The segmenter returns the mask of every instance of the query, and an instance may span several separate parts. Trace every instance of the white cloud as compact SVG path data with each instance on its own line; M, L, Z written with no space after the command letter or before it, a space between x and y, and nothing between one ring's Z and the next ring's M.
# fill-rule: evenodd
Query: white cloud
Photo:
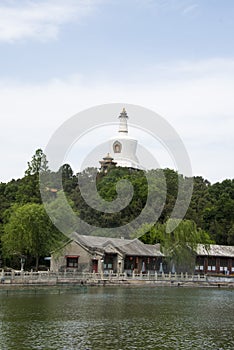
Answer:
M191 70L191 74L183 75L179 78L158 79L148 84L140 81L136 84L116 83L112 80L84 83L81 76L72 77L66 80L55 80L39 85L29 85L5 81L0 84L1 103L0 108L1 123L0 136L1 143L0 156L3 165L0 177L0 181L22 176L28 161L37 148L44 148L52 134L63 121L78 112L86 108L101 104L115 102L138 104L151 109L160 114L177 130L185 144L191 159L193 171L195 175L199 174L211 181L217 181L227 178L233 178L234 171L233 158L234 140L233 136L234 124L234 89L233 60L220 60L216 67L213 60L209 62L187 63L186 71ZM167 68L178 73L178 64L175 64ZM202 72L196 77L193 72L193 65L195 70ZM213 64L215 72L208 74L210 68ZM110 116L110 122L115 121L117 116ZM91 138L90 143L95 146L95 140ZM130 122L134 122L134 116L130 116ZM77 154L78 159L81 154Z
M139 6L153 10L157 13L159 14L163 12L169 13L167 12L181 13L185 15L192 13L198 8L198 5L192 0L135 0L138 5Z
M0 4L0 41L7 42L13 42L18 40L27 39L47 40L56 39L60 30L60 26L70 21L79 20L84 16L89 15L97 1L93 0L88 1L84 0L46 0L40 1L22 0L20 1L6 1L2 4Z
M198 6L197 4L192 4L188 6L183 9L183 14L185 15L192 12L196 10Z

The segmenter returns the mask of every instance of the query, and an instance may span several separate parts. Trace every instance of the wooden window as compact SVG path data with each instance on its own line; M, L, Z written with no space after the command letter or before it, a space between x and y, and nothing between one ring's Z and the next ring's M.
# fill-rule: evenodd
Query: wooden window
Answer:
M138 267L138 257L126 257L124 261L124 269L126 270L130 270L137 269Z
M195 266L196 271L203 271L204 269L204 257L197 257L196 264L196 268Z
M220 272L221 272L225 273L228 269L228 259L224 258L220 258Z
M66 257L67 261L67 268L77 268L78 266L78 255L77 257L73 256L68 256Z
M208 258L208 265L207 269L209 272L214 271L212 272L216 271L216 259L214 258Z
M117 255L115 254L106 254L104 258L104 269L113 270L114 268L114 264L117 258Z

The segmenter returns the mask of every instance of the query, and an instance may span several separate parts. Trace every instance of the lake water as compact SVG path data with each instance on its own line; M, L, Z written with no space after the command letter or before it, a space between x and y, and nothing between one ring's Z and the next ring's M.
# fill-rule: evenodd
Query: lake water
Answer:
M0 293L0 350L12 349L23 350L41 349L68 350L76 349L89 350L162 349L217 349L234 350L234 290L230 289L159 287L90 287L84 292L80 291L57 294L32 294L18 293L6 295Z

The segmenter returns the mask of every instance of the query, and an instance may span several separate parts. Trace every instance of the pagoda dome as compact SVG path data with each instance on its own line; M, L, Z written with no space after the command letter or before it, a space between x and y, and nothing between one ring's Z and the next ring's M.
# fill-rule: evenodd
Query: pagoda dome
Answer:
M120 114L119 119L119 126L118 135L110 140L110 151L113 155L115 163L116 161L117 166L138 169L144 169L140 165L138 159L136 155L138 141L128 136L128 116L124 107Z

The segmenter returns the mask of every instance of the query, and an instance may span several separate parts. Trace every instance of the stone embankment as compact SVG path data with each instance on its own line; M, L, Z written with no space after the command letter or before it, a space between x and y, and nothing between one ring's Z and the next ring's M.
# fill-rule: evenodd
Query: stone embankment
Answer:
M49 271L30 272L18 271L4 272L3 269L0 273L0 289L4 289L23 286L27 287L34 286L32 287L41 286L106 286L110 285L141 286L175 286L180 287L184 286L213 287L234 287L234 276L206 275L190 275L186 273L174 274L155 273L137 274L134 273L130 276L125 273L117 274L112 273L108 274L100 273L84 273L70 272L56 273Z

